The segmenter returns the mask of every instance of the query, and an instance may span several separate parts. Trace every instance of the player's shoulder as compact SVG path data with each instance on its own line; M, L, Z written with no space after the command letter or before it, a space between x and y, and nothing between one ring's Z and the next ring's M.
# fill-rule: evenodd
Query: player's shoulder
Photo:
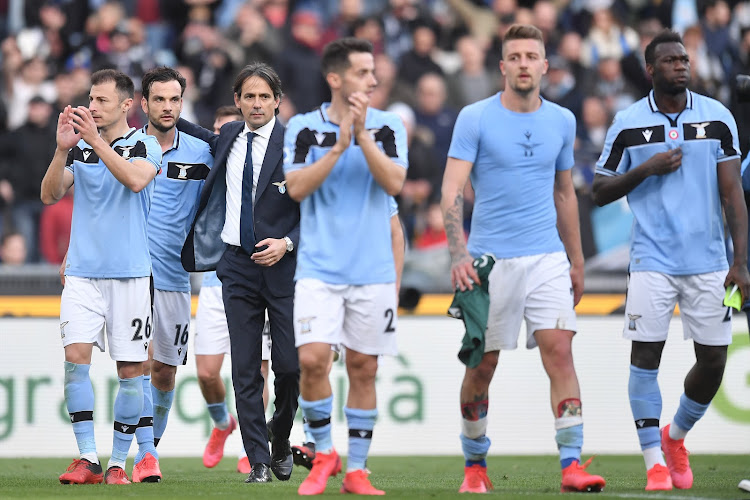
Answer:
M477 116L481 116L484 112L492 103L495 99L499 99L499 94L495 94L491 96L469 104L463 107L459 114L465 115Z
M180 150L199 150L197 151L206 150L206 151L210 150L210 145L205 141L199 138L195 137L183 132L178 131L177 144L177 149Z
M311 111L297 114L290 118L286 125L287 129L301 128L318 125L328 122L323 112L322 108L319 107Z
M575 116L573 112L567 108L559 104L553 102L546 99L542 98L542 102L546 109L549 114L565 122L571 122L575 123Z
M708 96L691 91L688 91L688 106L702 113L714 113L719 116L719 117L732 114L725 105L716 99ZM711 118L710 116L706 118Z
M644 125L644 120L650 119L654 113L653 106L649 101L649 96L646 96L631 104L627 107L621 110L616 112L612 125L624 128L638 127Z

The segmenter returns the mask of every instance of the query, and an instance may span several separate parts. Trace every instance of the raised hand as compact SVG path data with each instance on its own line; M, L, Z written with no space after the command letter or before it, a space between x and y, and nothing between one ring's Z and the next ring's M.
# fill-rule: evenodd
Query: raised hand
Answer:
M81 106L71 109L70 117L74 127L78 132L83 140L90 144L99 136L98 128L90 111L87 107Z
M78 143L81 138L80 133L76 133L70 116L72 112L72 108L68 105L59 115L56 136L57 147L62 150L68 150L74 147Z
M349 98L349 108L353 118L354 135L357 135L365 130L365 122L367 111L369 104L369 98L364 92L354 92Z

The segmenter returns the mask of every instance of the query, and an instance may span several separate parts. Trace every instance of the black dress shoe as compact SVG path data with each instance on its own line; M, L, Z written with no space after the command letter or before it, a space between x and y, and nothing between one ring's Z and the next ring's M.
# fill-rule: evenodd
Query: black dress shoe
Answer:
M283 441L276 441L272 442L272 446L271 469L276 477L282 481L286 481L290 479L293 467L293 457L289 441L288 439Z
M267 483L272 481L271 473L270 469L268 465L263 463L255 463L250 467L252 467L251 471L248 476L245 480L245 483Z

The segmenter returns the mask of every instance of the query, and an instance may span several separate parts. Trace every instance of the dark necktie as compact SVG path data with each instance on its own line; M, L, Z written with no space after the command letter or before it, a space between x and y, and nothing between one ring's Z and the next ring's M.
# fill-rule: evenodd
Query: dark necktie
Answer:
M255 240L253 220L253 205L252 200L253 178L252 149L252 143L256 133L249 132L247 135L247 150L242 182L240 224L240 245L248 254L252 254L255 246Z

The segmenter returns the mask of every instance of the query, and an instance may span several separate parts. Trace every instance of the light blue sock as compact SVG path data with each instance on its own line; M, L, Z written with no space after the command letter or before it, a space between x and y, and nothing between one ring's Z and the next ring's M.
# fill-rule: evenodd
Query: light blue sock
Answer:
M344 412L346 416L349 429L347 470L349 471L366 468L366 463L372 437L374 427L378 413L378 409L369 409L371 410L344 407Z
M162 437L166 427L174 396L174 390L167 391L163 391L157 388L152 383L151 388L154 410L154 423L153 428L155 444L158 444L158 442Z
M209 404L208 403L207 408L212 419L216 427L221 430L225 430L229 425L230 420L227 406L225 402Z
M66 403L81 458L85 458L93 463L98 463L95 440L93 419L94 399L94 393L89 374L90 364L77 364L64 361L64 391Z
M486 466L485 460L492 441L485 435L472 439L467 437L462 433L460 437L462 448L466 462L466 466L470 466L478 463L481 465Z
M314 401L309 401L299 398L299 407L302 409L303 415L308 421L311 433L316 444L316 452L329 453L333 448L333 444L331 434L331 424L330 420L332 411L332 405L333 397L332 395L325 399Z
M154 420L153 415L153 405L151 389L151 376L143 376L142 384L143 388L143 408L137 429L135 433L138 446L138 452L135 458L135 464L139 463L145 456L148 453L158 460L158 454L155 449L154 442L153 424Z
M689 398L683 393L681 397L679 406L673 420L674 424L686 432L691 430L696 422L705 414L710 404L701 404Z
M119 379L119 389L114 402L114 430L112 455L107 468L118 466L124 468L131 443L140 419L143 406L143 375L134 378L124 379Z
M576 461L580 463L580 459L583 441L583 423L569 427L556 430L556 441L559 452L561 467L564 469L569 466L572 462Z
M315 444L314 438L310 430L310 427L308 422L306 418L304 416L303 418L303 429L305 437L305 443L311 443Z
M662 409L662 400L657 378L659 370L652 370L642 369L631 365L628 388L630 404L642 450L661 446L661 440L659 425L659 421Z

